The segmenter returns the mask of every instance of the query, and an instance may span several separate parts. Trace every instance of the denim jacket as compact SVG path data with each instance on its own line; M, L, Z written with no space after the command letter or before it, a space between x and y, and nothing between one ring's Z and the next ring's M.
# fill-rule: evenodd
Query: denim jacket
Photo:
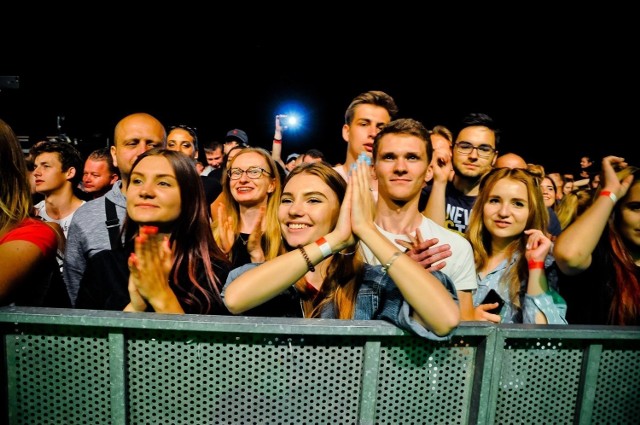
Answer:
M500 312L501 323L521 323L534 324L536 314L541 311L547 319L548 324L567 324L566 315L566 302L553 288L557 286L554 277L548 275L548 282L549 288L547 292L536 296L526 295L527 280L522 281L520 287L520 297L522 309L519 309L511 302L508 289L499 282L508 267L514 267L518 256L514 256L508 265L505 259L493 270L482 279L478 274L478 288L473 295L473 303L476 308L491 289L495 290L505 302ZM545 260L545 269L553 263L553 257L549 255Z
M363 278L358 289L353 320L385 320L403 329L425 338L436 341L448 340L450 335L440 337L411 318L413 309L405 300L402 294L388 274L384 272L383 267L365 264ZM282 305L283 301L296 303L301 316L301 301L293 286L278 296L266 303L278 302L278 306L272 305L266 309L272 317L291 316L287 314L279 314L278 312L289 312L293 310L291 306ZM230 272L221 294L224 302L226 288L234 280L244 272L259 265L261 263L249 263L235 269ZM457 293L453 282L442 272L437 271L432 273L447 289L454 300L458 302ZM320 313L320 318L334 319L338 317L332 303L328 303Z

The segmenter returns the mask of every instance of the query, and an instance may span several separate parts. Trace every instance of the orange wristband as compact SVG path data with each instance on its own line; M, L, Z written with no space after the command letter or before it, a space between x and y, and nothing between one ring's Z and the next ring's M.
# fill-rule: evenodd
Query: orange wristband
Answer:
M529 260L528 262L528 266L529 270L534 269L544 269L545 267L544 261L539 261Z
M322 237L316 241L315 242L318 246L323 254L323 258L325 258L331 255L332 254L332 250L329 244L324 237Z
M604 196L608 197L612 200L614 204L617 202L617 196L613 193L610 191L601 191L599 196Z

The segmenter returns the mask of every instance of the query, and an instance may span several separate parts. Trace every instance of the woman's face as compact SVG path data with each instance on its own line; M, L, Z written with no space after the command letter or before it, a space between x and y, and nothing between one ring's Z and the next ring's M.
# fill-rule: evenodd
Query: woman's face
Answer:
M181 203L180 188L173 169L167 158L161 156L150 156L142 159L132 171L127 191L127 213L137 224L160 225L175 221L181 213Z
M546 177L541 182L542 197L544 201L545 206L551 207L555 204L556 198L556 192L553 183L550 178Z
M523 182L509 178L505 178L500 180L491 188L489 197L483 207L483 224L494 239L503 239L508 242L521 236L524 231L528 220L530 207L529 203L527 187Z
M634 181L628 192L626 197L620 207L621 216L620 225L620 232L627 243L634 245L636 250L640 249L640 181Z
M563 189L563 193L566 194L571 193L573 190L574 181L566 181L564 184Z
M268 162L263 156L256 152L246 152L236 156L231 166L230 171L237 170L243 171L237 180L229 178L230 191L233 197L239 204L246 206L252 206L259 205L266 202L268 197L275 189L274 177L270 172L270 168ZM266 170L269 174L262 172L258 178L250 178L246 171L255 167Z
M187 130L180 128L175 128L170 131L167 137L167 149L176 151L180 151L192 159L196 157L196 149L195 145L194 138Z
M335 227L340 209L340 202L334 191L318 176L307 174L298 174L290 179L284 188L280 205L278 212L278 216L283 236L288 244L293 247L310 243L329 233Z

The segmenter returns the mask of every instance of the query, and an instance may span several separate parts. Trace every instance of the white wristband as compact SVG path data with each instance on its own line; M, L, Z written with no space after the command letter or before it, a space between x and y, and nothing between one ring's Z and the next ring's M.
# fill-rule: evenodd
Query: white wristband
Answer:
M329 244L324 237L322 237L315 242L318 246L324 258L331 256L333 252Z

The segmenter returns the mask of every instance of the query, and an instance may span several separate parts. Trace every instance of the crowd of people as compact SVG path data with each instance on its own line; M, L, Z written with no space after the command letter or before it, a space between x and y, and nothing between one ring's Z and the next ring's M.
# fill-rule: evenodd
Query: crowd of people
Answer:
M500 152L500 129L489 115L470 112L454 130L439 125L429 129L415 119L398 117L399 109L391 95L377 90L358 94L347 108L341 134L347 145L344 162L330 165L320 149L283 156L283 116L276 116L271 150L252 144L243 129L230 130L222 141L200 143L196 130L186 125L166 126L147 112L128 115L115 124L113 145L83 157L72 144L62 141L38 141L25 155L8 122L0 121L0 304L171 313L383 320L431 340L445 340L462 320L498 323L640 325L640 172L625 159L611 154L597 163L586 155L577 174L547 169L511 152Z

